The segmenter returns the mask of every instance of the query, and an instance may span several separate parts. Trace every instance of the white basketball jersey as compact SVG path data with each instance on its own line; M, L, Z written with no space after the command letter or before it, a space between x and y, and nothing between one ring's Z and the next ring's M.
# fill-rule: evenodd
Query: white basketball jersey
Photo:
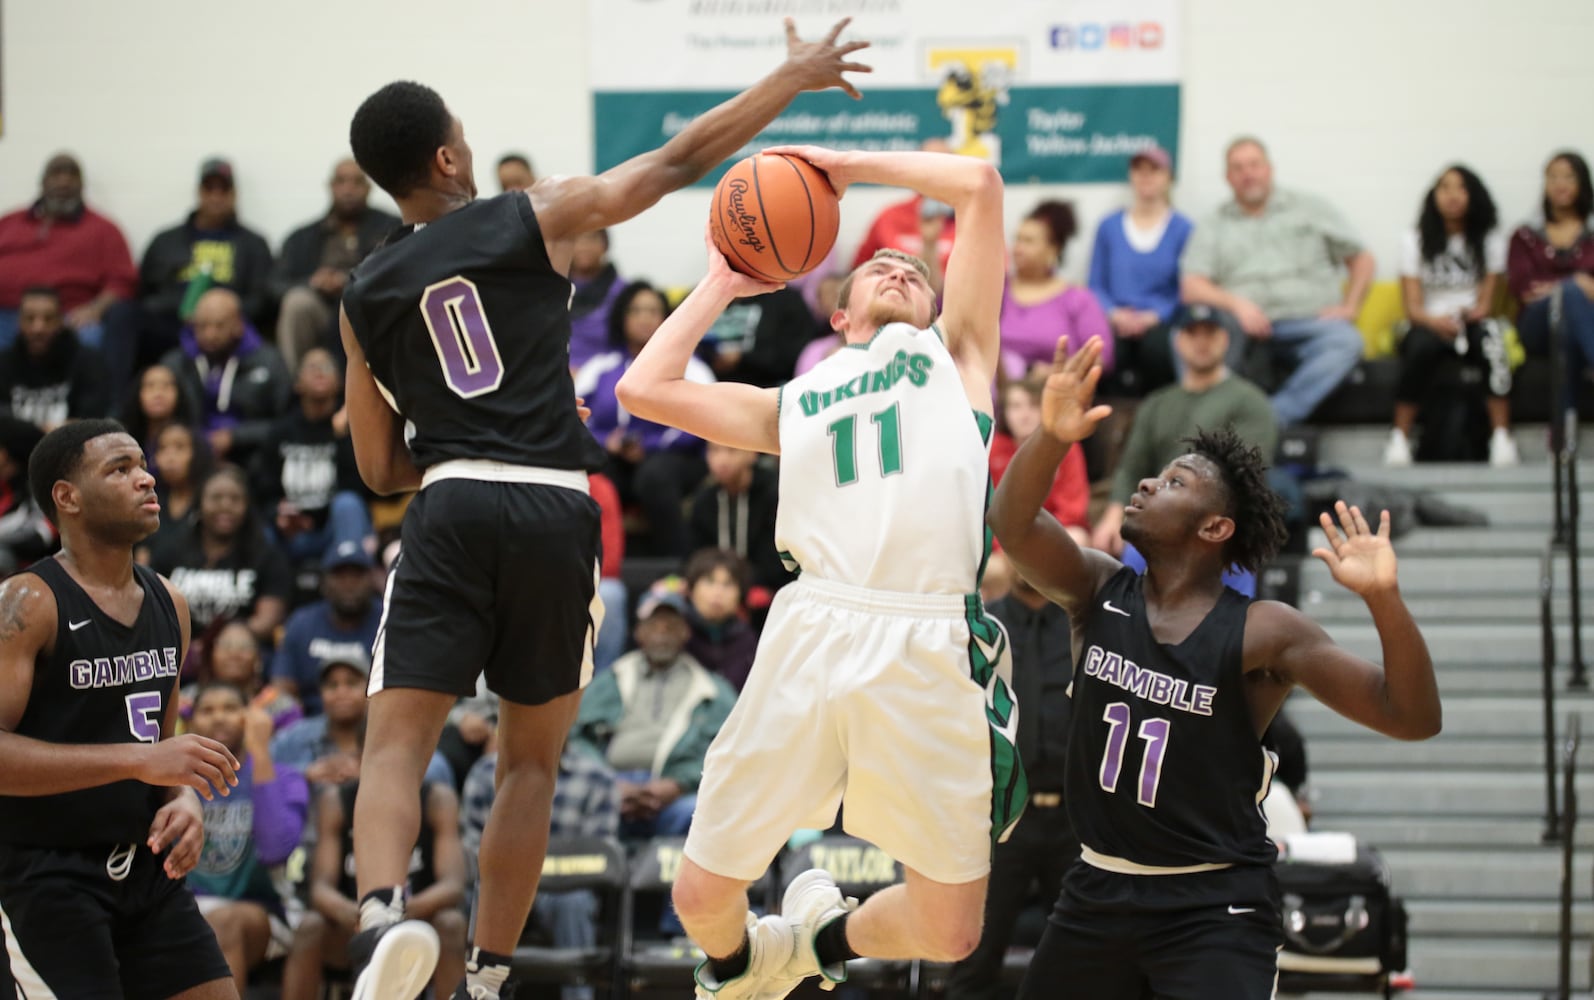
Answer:
M991 417L971 408L958 370L937 329L919 330L906 323L891 323L866 344L847 345L782 388L779 413L780 475L775 542L790 566L817 577L871 589L931 594L967 594L976 590L988 550L985 514L988 497L988 453Z

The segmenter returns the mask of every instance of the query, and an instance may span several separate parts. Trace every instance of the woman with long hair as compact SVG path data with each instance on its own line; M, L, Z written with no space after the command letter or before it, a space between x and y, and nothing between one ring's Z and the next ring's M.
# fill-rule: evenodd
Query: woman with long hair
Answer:
M1068 337L1071 351L1081 348L1093 335L1101 338L1104 346L1101 363L1105 372L1113 368L1112 340L1106 316L1090 289L1070 283L1058 273L1066 248L1078 229L1073 210L1066 202L1044 201L1031 210L1017 229L1011 251L1012 271L1004 293L1001 312L1001 347L1009 374L1016 378L1035 370L1049 371L1059 338Z
M150 554L191 525L201 485L208 477L214 465L207 441L193 426L181 423L169 423L155 435L153 470L157 483L156 492L161 504L160 524L155 533L141 543L137 550L141 562L148 563Z
M575 375L575 390L592 412L587 425L609 456L605 472L618 489L623 501L640 506L647 520L650 555L685 558L690 544L682 509L683 501L707 474L703 441L676 429L634 417L620 406L614 392L617 383L670 312L663 292L645 281L636 281L621 291L609 316L609 350L590 359ZM701 382L717 381L707 364L694 356L687 367L686 378Z
M138 377L136 390L127 400L124 407L121 422L144 449L148 466L154 470L158 434L171 424L198 425L198 402L189 398L175 372L165 365L155 364L144 369Z
M1455 164L1443 172L1425 195L1416 229L1405 233L1400 264L1401 287L1408 326L1400 345L1401 375L1397 386L1393 428L1384 456L1385 465L1402 466L1412 463L1411 438L1424 403L1435 389L1434 375L1447 355L1460 355L1465 365L1479 370L1487 390L1486 405L1492 432L1489 442L1489 461L1496 467L1515 466L1520 458L1511 434L1509 399L1511 380L1503 326L1491 317L1498 279L1505 266L1505 239L1498 227L1498 212L1488 189L1471 169Z
M152 553L151 566L171 579L188 599L194 636L201 638L214 623L235 619L244 621L257 640L269 644L277 627L283 622L294 583L286 556L267 542L249 498L247 476L235 465L222 465L202 482L195 521Z
M1594 190L1587 161L1577 153L1565 150L1554 155L1545 167L1540 221L1520 227L1511 238L1506 276L1512 292L1523 304L1517 323L1526 353L1541 357L1550 355L1552 297L1559 289L1565 336L1566 381L1563 385L1563 405L1574 410L1584 370L1594 362L1594 219Z

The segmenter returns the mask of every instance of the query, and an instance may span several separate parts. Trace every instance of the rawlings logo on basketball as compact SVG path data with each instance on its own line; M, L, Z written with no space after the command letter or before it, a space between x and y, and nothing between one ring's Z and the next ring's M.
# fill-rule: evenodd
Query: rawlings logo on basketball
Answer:
M749 184L742 179L733 179L728 186L728 222L734 228L740 231L741 237L735 242L739 245L749 247L755 252L762 253L766 248L757 231L760 217L747 211L745 202Z

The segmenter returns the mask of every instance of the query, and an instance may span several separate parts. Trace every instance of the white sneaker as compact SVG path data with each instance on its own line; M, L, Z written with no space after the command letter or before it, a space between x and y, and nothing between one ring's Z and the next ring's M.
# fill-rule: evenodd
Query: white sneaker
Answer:
M1383 465L1390 467L1407 467L1412 465L1413 458L1409 442L1405 434L1398 429L1393 429L1383 455Z
M795 983L814 975L821 976L821 989L830 990L838 983L845 981L847 975L844 962L822 967L818 959L815 947L817 934L827 925L858 907L857 899L843 896L831 875L822 869L811 869L800 874L789 885L783 897L782 917L792 928L796 939L794 953L785 973Z
M746 916L749 953L748 967L742 975L723 983L715 980L709 960L705 958L694 971L695 993L698 1000L772 1000L786 995L797 984L795 980L785 985L784 971L791 961L794 944L792 929L784 920L776 917L759 918L750 912Z
M1501 468L1514 467L1520 464L1518 449L1510 431L1503 427L1496 428L1491 437L1489 445L1489 462L1492 467Z
M406 920L381 929L368 964L360 973L353 990L352 1000L409 1000L423 993L432 979L439 956L440 948L438 935L429 923L417 920Z

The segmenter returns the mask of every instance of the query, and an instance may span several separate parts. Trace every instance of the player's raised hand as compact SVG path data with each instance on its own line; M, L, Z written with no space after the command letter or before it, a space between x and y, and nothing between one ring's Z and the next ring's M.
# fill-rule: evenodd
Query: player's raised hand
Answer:
M1090 437L1100 422L1113 411L1106 404L1092 405L1096 388L1102 373L1100 362L1102 344L1099 337L1093 337L1077 352L1069 356L1066 336L1058 340L1052 371L1045 381L1041 406L1042 427L1059 440L1071 443Z
M872 67L847 60L847 56L870 45L867 41L838 42L839 36L850 22L851 18L845 18L835 24L822 40L815 42L805 42L798 36L794 20L788 17L784 21L788 51L786 65L798 74L800 90L811 91L838 88L856 100L862 96L842 74L848 72L872 73Z
M736 298L751 297L765 294L785 287L784 282L768 282L743 274L732 269L714 242L711 221L705 229L708 271L705 281L715 283L725 292Z
M162 807L156 814L147 839L148 847L157 855L170 848L163 866L168 878L180 879L192 870L200 858L204 842L203 812L197 800L185 791Z
M827 179L838 198L842 197L852 180L848 170L848 154L842 151L811 145L778 145L764 149L761 153L793 156L806 161L825 174Z
M1372 531L1359 508L1338 501L1334 507L1340 521L1337 527L1332 516L1326 512L1320 514L1320 522L1326 536L1327 546L1314 549L1313 555L1323 560L1338 583L1361 596L1394 589L1397 582L1397 562L1390 539L1390 516L1387 510L1381 513L1379 526L1376 532Z
M238 782L239 763L227 747L217 741L192 734L187 734L138 747L139 756L135 765L135 778L147 784L166 787L181 786L192 787L207 800L214 798L213 789L226 796Z

